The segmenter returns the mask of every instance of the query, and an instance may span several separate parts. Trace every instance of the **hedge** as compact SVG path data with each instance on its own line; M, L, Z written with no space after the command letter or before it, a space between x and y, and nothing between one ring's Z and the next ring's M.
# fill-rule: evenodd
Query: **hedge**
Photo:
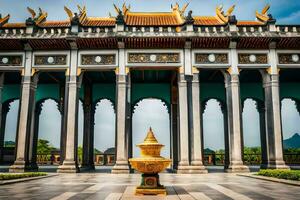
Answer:
M268 170L261 170L256 174L258 175L272 177L282 179L295 180L300 181L300 170L290 170L286 169L284 170L274 169L270 169Z
M41 172L32 172L28 173L16 173L14 174L10 173L4 174L6 173L0 174L0 180L9 180L13 179L26 178L32 177L43 176L47 175L47 173Z

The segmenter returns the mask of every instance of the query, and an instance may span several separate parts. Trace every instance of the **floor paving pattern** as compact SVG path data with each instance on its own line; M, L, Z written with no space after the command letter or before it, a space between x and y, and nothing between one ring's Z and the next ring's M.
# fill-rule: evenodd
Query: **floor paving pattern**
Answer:
M246 177L238 176L234 174L218 173L213 173L196 175L161 174L161 181L167 188L168 196L134 196L134 187L140 183L140 174L119 175L92 173L82 173L80 174L61 174L57 176L36 180L0 186L0 199L4 199L41 200L45 199L58 200L77 200L81 199L92 200L157 200L221 200L261 200L284 199L288 200L299 199L300 195L300 187L250 178Z

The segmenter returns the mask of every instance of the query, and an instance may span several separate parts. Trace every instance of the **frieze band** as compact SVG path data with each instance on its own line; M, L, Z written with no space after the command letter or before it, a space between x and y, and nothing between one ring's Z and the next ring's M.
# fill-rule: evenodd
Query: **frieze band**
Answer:
M267 54L238 54L238 63L241 64L268 64L268 58Z
M300 54L278 54L279 65L280 64L300 64Z
M37 65L66 65L67 63L67 56L65 55L53 55L49 56L43 55L37 55L35 56L35 60L34 64Z
M198 64L227 64L228 62L228 54L224 53L219 53L215 54L211 53L212 54L204 53L196 53L195 56L195 63Z
M2 55L4 56L0 56L0 66L21 66L22 64L22 55Z
M112 65L116 64L116 59L114 54L109 54L111 55L82 55L81 60L81 64L84 65Z
M180 61L180 54L178 53L129 53L128 56L128 63L179 63Z

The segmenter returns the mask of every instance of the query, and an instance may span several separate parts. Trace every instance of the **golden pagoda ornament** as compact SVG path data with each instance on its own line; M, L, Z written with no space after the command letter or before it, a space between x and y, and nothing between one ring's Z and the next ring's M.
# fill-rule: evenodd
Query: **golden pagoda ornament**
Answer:
M151 126L143 143L135 145L141 149L141 157L137 158L133 158L129 159L132 168L142 173L141 185L136 187L135 194L138 195L167 195L166 188L162 185L161 185L159 181L159 177L158 173L166 169L171 163L171 159L167 159L161 156L160 155L161 149L165 146L159 143L155 137L151 128Z

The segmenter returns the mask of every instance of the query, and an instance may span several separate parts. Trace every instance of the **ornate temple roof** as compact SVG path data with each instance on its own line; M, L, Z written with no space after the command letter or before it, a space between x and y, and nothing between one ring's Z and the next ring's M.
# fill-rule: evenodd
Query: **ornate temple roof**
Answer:
M110 14L106 17L89 17L85 6L78 6L78 13L74 12L65 6L64 9L67 15L66 19L51 21L47 19L48 13L41 9L36 11L28 7L30 16L25 22L13 23L9 22L10 15L0 16L0 50L22 50L29 45L33 50L63 50L72 48L85 49L107 49L128 48L137 48L141 49L148 48L152 49L163 48L184 48L186 45L192 48L223 49L229 48L231 41L236 42L236 48L259 49L268 49L271 44L276 43L276 48L289 49L300 49L300 25L277 25L276 22L268 12L270 6L268 5L260 11L255 12L256 20L239 20L233 13L236 6L231 6L225 11L222 6L217 6L214 14L207 16L201 16L193 15L191 10L187 12L188 3L181 7L177 3L171 6L171 10L167 12L132 12L130 6L124 5L120 8L114 5L115 11L115 15Z
M38 13L28 7L28 11L32 16L27 19L26 23L9 23L10 14L2 18L0 14L0 27L11 28L18 28L25 27L28 22L32 21L38 26L43 28L60 27L70 27L72 22L78 22L81 26L92 27L106 27L115 26L118 19L122 18L125 25L130 26L181 26L192 19L194 25L199 26L211 26L226 25L234 10L235 6L230 7L225 13L222 6L217 6L215 15L209 16L191 16L191 10L187 16L184 14L189 4L186 4L181 8L177 2L176 4L171 6L171 12L132 12L130 6L123 5L121 9L114 5L117 16L101 17L91 17L87 16L87 11L85 5L84 7L78 6L79 14L74 13L68 7L64 7L69 19L65 20L47 21L48 14L40 8L39 9ZM268 4L261 12L256 11L255 15L257 20L249 21L250 20L242 21L237 20L237 25L245 26L262 25L266 24L272 17L267 13L270 7Z

